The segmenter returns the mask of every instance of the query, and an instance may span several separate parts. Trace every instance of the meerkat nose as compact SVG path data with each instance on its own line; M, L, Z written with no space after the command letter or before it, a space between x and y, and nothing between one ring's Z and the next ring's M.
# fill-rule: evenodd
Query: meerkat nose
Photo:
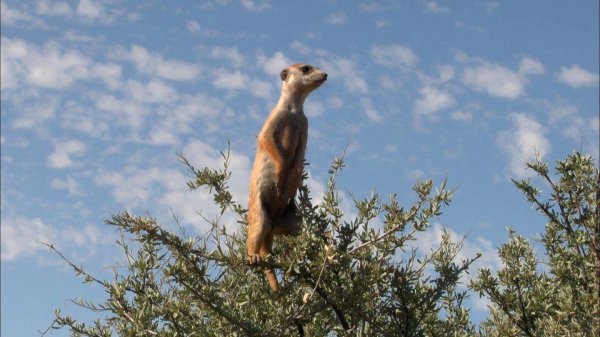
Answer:
M324 80L325 79L327 79L328 75L327 73L323 73Z

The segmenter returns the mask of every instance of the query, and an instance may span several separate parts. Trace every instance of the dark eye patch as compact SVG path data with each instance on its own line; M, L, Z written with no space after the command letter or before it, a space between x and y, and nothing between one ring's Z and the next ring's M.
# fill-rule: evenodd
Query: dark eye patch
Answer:
M300 68L300 69L304 75L305 74L307 73L313 68L307 65L305 65Z

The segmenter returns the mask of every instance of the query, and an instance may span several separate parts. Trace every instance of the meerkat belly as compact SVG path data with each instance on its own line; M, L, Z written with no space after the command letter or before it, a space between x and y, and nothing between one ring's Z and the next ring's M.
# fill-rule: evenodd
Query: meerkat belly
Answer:
M281 142L281 146L283 150L284 154L286 158L291 158L295 154L298 141L298 129L296 126L297 123L290 123L282 128L281 137L280 136Z
M275 164L269 156L262 155L262 153L256 157L253 172L254 185L257 191L260 191L263 197L270 199L275 197L276 189L276 175Z

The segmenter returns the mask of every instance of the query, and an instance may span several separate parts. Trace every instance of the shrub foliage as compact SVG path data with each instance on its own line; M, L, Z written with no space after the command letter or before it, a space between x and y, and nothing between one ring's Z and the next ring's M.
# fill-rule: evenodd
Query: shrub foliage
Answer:
M100 284L107 298L99 304L79 299L78 304L99 313L95 322L81 322L57 310L52 329L68 328L73 336L456 336L593 336L599 334L600 263L598 209L600 177L591 157L576 153L557 163L558 182L551 179L547 165L538 160L529 165L551 190L548 200L541 200L542 192L527 181L513 181L532 204L549 219L540 240L545 249L545 259L540 260L527 240L511 230L509 241L498 249L503 265L499 271L481 269L468 288L459 281L478 256L460 262L457 258L463 241L454 242L445 230L439 247L430 251L420 251L416 242L419 233L429 230L431 223L451 201L452 193L443 181L436 189L431 180L419 181L414 185L415 202L408 206L400 205L395 194L384 200L377 194L354 200L353 210L344 210L335 180L344 166L343 156L332 163L326 190L322 199L316 203L305 183L300 189L297 202L303 221L301 234L296 237L277 237L273 255L257 266L249 266L246 259L246 208L235 201L229 190L229 152L223 153L224 165L221 169L196 168L182 155L181 160L191 174L189 189L208 189L223 214L233 215L239 224L237 231L229 232L220 217L208 220L211 230L199 236L188 235L181 224L176 232L163 226L149 214L138 216L126 212L114 215L105 222L122 233L118 243L123 253L123 267L114 267L112 280L101 280L76 265L50 245L86 282ZM489 299L491 306L488 318L478 327L473 324L464 300L473 291ZM263 274L266 267L276 268L282 291L272 292Z

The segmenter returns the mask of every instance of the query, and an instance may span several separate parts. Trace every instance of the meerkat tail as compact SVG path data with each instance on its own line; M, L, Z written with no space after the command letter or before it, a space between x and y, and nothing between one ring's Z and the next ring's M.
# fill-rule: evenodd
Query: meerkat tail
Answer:
M280 290L276 275L274 269L270 268L264 270L268 281L271 288L274 292L278 292Z

